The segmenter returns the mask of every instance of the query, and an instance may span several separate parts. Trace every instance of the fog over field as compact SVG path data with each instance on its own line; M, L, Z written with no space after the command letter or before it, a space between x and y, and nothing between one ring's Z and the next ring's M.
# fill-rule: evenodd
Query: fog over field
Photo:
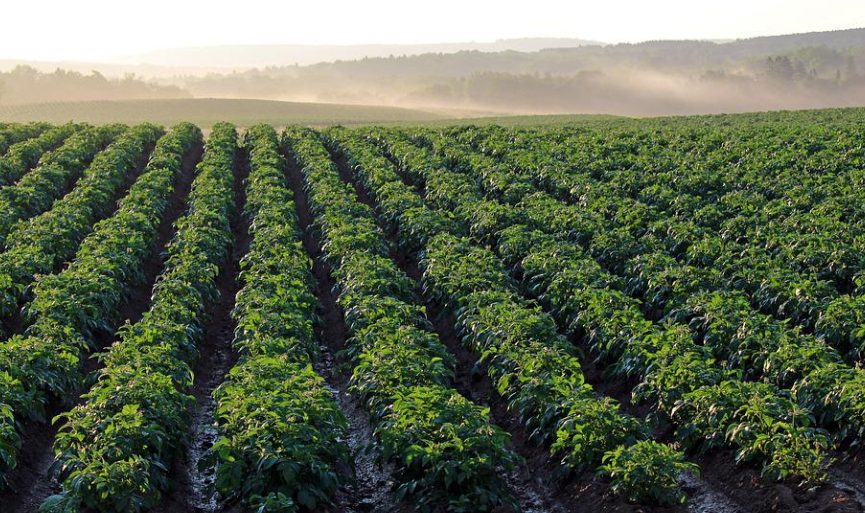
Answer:
M497 4L493 10L446 1L436 9L413 12L390 1L374 2L365 13L357 6L340 5L334 16L321 7L273 6L257 1L236 12L194 11L189 5L174 6L158 19L153 13L169 6L161 0L137 16L160 27L161 38L142 28L119 29L111 23L116 13L97 9L99 2L85 2L83 8L95 16L78 21L80 29L67 46L44 46L14 26L0 37L6 43L0 53L0 107L48 102L199 98L252 99L401 107L460 117L499 114L599 113L637 116L854 106L865 104L865 28L865 8L855 2L834 0L818 7L807 2L733 2L703 5L698 9L676 0L645 5L621 0L607 6L577 7L544 0L528 10L515 3ZM196 19L179 33L171 31L186 14ZM32 44L12 45L14 37L27 37ZM69 31L69 27L48 22L50 29ZM115 45L101 44L113 34ZM98 38L86 29L102 31Z

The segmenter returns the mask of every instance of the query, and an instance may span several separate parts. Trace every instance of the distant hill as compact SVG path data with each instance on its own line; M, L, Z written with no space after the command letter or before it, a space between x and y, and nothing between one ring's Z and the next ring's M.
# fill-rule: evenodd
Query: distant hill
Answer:
M499 114L555 114L562 113L644 115L684 114L858 106L865 106L865 28L762 37L734 40L666 40L616 44L603 44L577 39L527 38L492 42L419 45L304 46L300 45L237 46L175 49L159 51L106 65L107 69L158 73L153 83L125 77L107 83L99 77L92 78L106 91L85 87L70 95L71 87L56 88L61 96L50 96L51 101L98 99L148 98L189 95L196 98L249 98L297 102L403 107L435 112L481 111ZM5 94L0 83L0 103L12 103L12 97L39 91L34 87L17 87L7 79ZM53 73L57 78L70 78L62 73Z
M81 61L52 61L17 59L0 59L0 72L7 72L19 66L27 66L44 73L50 73L59 69L67 71L89 74L96 70L107 77L116 78L124 78L130 74L142 77L158 79L180 75L193 76L202 76L209 73L224 73L228 70L223 67L213 67L193 66L185 67L114 63Z
M108 63L114 65L135 65L157 70L170 67L213 71L221 68L244 69L277 66L302 66L340 61L353 61L375 58L406 57L474 52L489 54L505 52L535 53L543 51L562 53L578 58L582 56L628 54L638 58L653 50L674 48L680 51L695 47L703 57L713 60L784 53L803 47L824 47L832 49L842 49L865 46L865 28L760 37L727 41L649 41L641 43L609 45L601 42L572 38L534 38L504 39L491 42L471 42L431 44L311 45L239 45L164 49L137 55L119 57Z
M496 52L507 51L534 52L547 48L567 48L604 44L599 42L569 38L523 38L519 39L504 39L491 42L474 42L431 44L308 45L239 45L164 49L137 55L125 56L114 59L114 63L182 67L217 68L248 68L274 66L307 65L323 62L344 61L378 57L418 55L428 53L454 53L462 51Z
M537 73L566 74L615 68L638 68L664 72L685 70L703 72L709 69L729 66L737 61L752 61L789 53L805 48L819 48L834 52L865 48L865 28L847 30L764 37L723 42L691 40L665 40L605 45L574 39L517 39L485 44L423 45L406 46L305 47L309 49L325 49L319 56L321 62L307 66L276 66L269 69L248 70L246 77L302 76L322 73L354 78L415 76L419 75L457 77L480 73ZM248 53L262 52L257 59L272 63L280 52L290 52L293 46L268 47L226 47L227 61L237 60ZM174 54L178 65L195 62L204 66L213 66L212 47L171 51L165 51L165 59ZM339 48L346 54L356 52L364 58L338 60L334 58ZM227 80L238 81L238 76L230 76ZM231 52L237 52L237 57L230 56ZM336 52L326 58L327 52Z
M112 100L147 99L192 98L189 93L175 86L162 85L130 75L119 78L109 78L96 71L84 73L59 68L49 72L42 72L31 66L19 65L6 72L0 71L0 105L28 104L46 102Z
M852 48L865 47L865 27L852 29L770 36L741 39L729 43L723 46L729 46L742 54L775 54L791 52L803 47L824 47L839 50Z
M835 107L865 105L865 28L838 31L764 37L724 42L691 40L677 41L650 41L632 44L553 46L534 51L485 51L464 49L453 53L425 53L317 63L309 66L277 66L232 73L178 79L168 82L188 90L195 96L222 97L237 96L289 100L391 105L421 108L460 108L519 114L550 113L598 113L640 115L710 113L754 110ZM541 47L556 41L532 42Z

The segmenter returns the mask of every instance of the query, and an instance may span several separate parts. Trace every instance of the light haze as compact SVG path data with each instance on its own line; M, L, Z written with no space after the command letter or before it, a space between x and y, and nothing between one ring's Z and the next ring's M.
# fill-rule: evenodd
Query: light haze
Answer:
M332 0L325 2L224 1L151 0L147 3L99 0L60 1L35 0L4 3L0 32L0 58L59 60L99 60L162 48L241 44L318 44L427 43L477 41L526 37L571 37L610 42L634 42L658 39L725 39L865 26L865 3L861 0L740 0L712 1L674 0L646 1L634 0L576 1L535 0L531 1L445 0L434 2Z

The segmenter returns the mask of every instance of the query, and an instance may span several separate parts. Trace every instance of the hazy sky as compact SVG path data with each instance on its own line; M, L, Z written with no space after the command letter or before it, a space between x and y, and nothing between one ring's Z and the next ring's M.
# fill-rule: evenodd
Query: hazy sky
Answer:
M91 59L136 53L159 48L229 44L299 43L318 44L462 42L533 36L575 37L613 42L635 42L650 39L694 38L731 38L845 28L865 27L865 0L594 0L590 1L520 0L441 0L422 2L407 0L312 0L300 1L150 0L146 2L129 2L122 0L14 0L3 3L0 24L0 58L59 59Z

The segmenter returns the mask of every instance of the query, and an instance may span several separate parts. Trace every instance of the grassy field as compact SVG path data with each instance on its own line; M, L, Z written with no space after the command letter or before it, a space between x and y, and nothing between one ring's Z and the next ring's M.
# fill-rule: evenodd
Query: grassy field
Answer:
M579 122L617 119L617 116L568 114L554 115L518 115L510 116L479 111L462 111L420 110L394 107L312 103L243 99L171 99L167 100L135 100L71 102L0 106L0 121L13 122L44 121L54 123L73 121L102 124L111 122L134 123L149 121L166 125L173 125L181 121L188 121L207 129L216 121L227 120L239 126L249 126L261 123L270 124L278 127L295 124L319 127L334 125L356 126L369 125L411 125L440 126L474 124L479 125L499 124L505 126L556 126Z
M407 126L419 124L429 127L460 125L476 125L480 126L495 125L515 127L524 127L541 126L552 127L570 125L578 123L618 120L628 120L635 119L620 116L593 114L550 114L528 115L504 115L499 114L482 116L450 117L424 121L420 123L415 123L411 121L398 121L390 124L397 126Z
M72 121L100 124L116 122L131 124L147 121L171 126L185 120L198 125L206 131L217 121L226 120L240 127L247 127L257 124L269 124L274 126L303 125L319 128L336 125L353 126L379 125L399 127L422 126L432 128L459 125L526 127L559 127L577 124L603 125L670 123L679 121L718 124L738 123L742 118L754 122L772 123L781 120L795 120L803 116L827 122L861 109L831 109L792 111L778 111L717 115L638 118L609 115L584 114L509 115L479 111L423 110L394 107L313 103L244 99L170 99L166 100L143 100L64 102L8 106L0 106L0 122L24 122L43 121L53 123Z
M130 123L149 121L172 126L181 121L188 121L208 129L216 121L229 121L241 126L247 126L263 123L279 126L291 124L314 125L355 125L402 122L425 122L444 119L442 115L418 110L390 107L306 103L260 100L234 99L173 99L169 100L139 100L72 102L6 106L0 106L0 120L13 122L40 121L59 123L70 121L101 123L121 122Z

